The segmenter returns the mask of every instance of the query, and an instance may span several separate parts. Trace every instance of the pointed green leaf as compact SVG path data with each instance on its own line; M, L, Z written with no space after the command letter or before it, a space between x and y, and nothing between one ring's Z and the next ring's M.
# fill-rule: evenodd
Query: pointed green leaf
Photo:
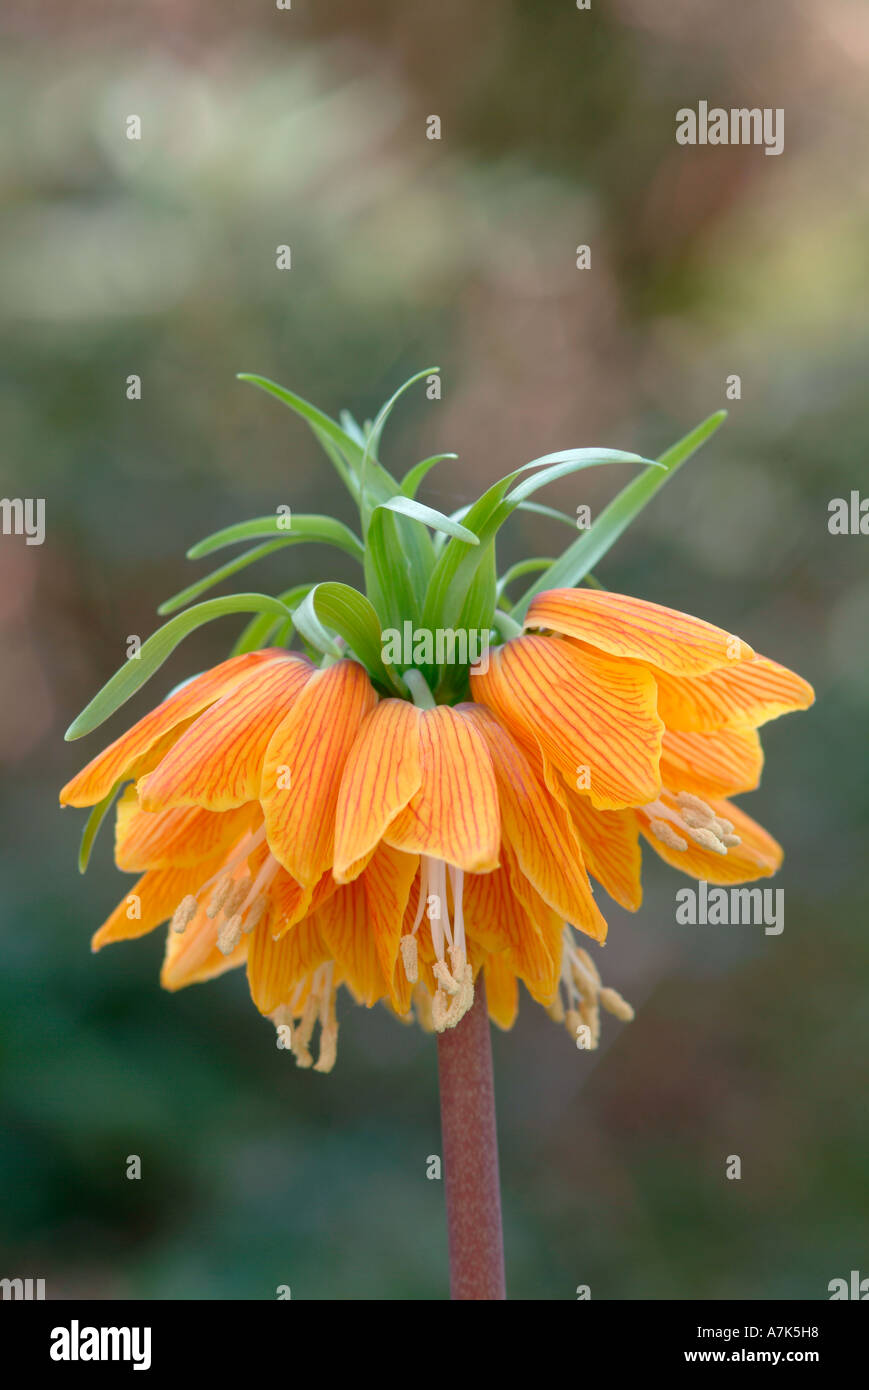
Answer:
M349 527L328 515L310 514L294 514L290 517L274 514L231 525L211 534L191 547L187 552L187 558L195 560L235 543L255 539L272 538L286 544L321 543L331 545L359 560L363 557L362 542Z
M103 821L115 800L123 784L123 779L120 779L106 796L91 809L81 840L78 859L78 867L81 874L86 872L94 843Z
M459 456L454 453L445 453L432 456L423 460L410 469L401 482L400 490L403 495L409 497L414 497L419 486L429 471L440 462L448 460L456 460Z
M165 616L177 610L249 565L290 543L287 539L272 541L244 552L239 556L189 586L161 604L157 610L158 615Z
M474 532L469 530L448 516L404 495L398 495L377 505L383 508L408 517L448 536L455 537L472 545L479 545L479 539Z
M290 616L284 605L270 596L252 593L216 598L199 604L172 619L145 641L137 657L128 659L73 722L65 734L66 740L73 740L92 732L129 700L163 664L178 644L196 628L219 617L240 612L272 612L281 619Z
M667 480L720 427L728 413L722 410L713 414L660 457L658 471L648 470L628 484L604 510L592 525L563 553L546 574L527 590L511 611L515 620L522 621L534 596L550 588L574 587L593 568Z

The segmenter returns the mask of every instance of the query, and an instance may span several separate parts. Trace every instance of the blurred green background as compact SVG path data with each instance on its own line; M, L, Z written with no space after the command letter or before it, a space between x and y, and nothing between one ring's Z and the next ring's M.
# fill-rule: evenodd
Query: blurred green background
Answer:
M114 871L105 833L84 881L74 865L84 814L57 810L56 790L81 763L181 678L224 656L244 619L225 620L189 639L144 694L92 740L65 746L62 730L125 656L126 636L154 630L156 604L210 566L186 563L183 550L210 529L274 509L345 510L329 466L300 422L233 375L262 371L327 409L369 416L408 374L434 362L443 370L440 402L416 389L393 418L382 455L394 471L441 449L461 456L432 475L422 500L452 511L508 469L552 449L596 444L656 453L725 403L731 419L612 552L598 572L607 586L697 612L807 675L819 694L814 710L767 727L765 783L744 805L784 842L785 931L676 926L674 894L684 881L647 855L645 906L635 918L612 906L603 974L638 1007L634 1024L606 1023L601 1052L582 1055L526 996L515 1030L494 1037L509 1285L513 1298L569 1299L586 1283L595 1298L826 1298L830 1279L868 1268L867 916L869 538L828 534L828 503L867 483L868 8L858 3L596 0L591 12L531 0L294 2L290 12L198 0L142 7L50 3L7 8L0 73L2 495L46 498L45 545L0 537L0 689L2 961L0 972L0 1275L46 1277L49 1297L270 1298L286 1283L295 1298L443 1298L447 1281L442 1184L426 1180L426 1156L440 1152L434 1044L377 1011L343 1008L338 1066L329 1078L298 1071L250 1003L242 973L169 997L157 987L163 933L91 957L88 937L131 882ZM677 146L674 113L703 99L713 105L785 108L785 149ZM332 553L306 546L266 560L240 587L282 588L306 578L353 578ZM600 468L553 486L544 501L596 514L626 477ZM556 523L529 514L509 524L501 564L564 544ZM275 270L277 245L292 246L292 271ZM128 1154L142 1156L142 1181L125 1179ZM742 1181L725 1180L729 1154L742 1156ZM128 374L142 376L142 401L126 400ZM741 376L742 399L725 401L725 379ZM142 118L142 141L125 138L128 114ZM576 245L591 246L591 270L576 270ZM428 115L441 116L442 140L425 139Z

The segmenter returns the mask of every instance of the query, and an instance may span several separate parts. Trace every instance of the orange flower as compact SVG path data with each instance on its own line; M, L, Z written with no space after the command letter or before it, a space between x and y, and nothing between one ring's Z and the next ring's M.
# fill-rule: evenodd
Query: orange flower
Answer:
M93 938L93 947L137 937L170 919L162 982L170 991L246 963L252 998L286 1035L299 1064L310 1066L312 1029L320 1022L319 1071L333 1066L337 1037L335 994L340 984L366 1006L382 1000L401 1017L440 1030L456 1025L471 1004L478 971L485 971L490 1015L505 1028L516 1018L518 980L572 1032L586 1024L589 1046L597 1041L599 1004L625 1019L632 1012L616 992L603 987L591 957L576 944L574 928L601 943L607 932L588 874L626 909L640 904L640 836L670 864L710 883L740 883L776 872L782 852L774 840L726 798L757 786L762 764L758 725L813 701L808 683L716 627L656 604L593 590L554 590L537 596L528 610L525 633L492 652L490 665L471 674L472 701L428 708L378 694L362 665L346 658L320 668L297 654L274 648L230 659L182 687L90 763L60 794L64 805L95 806L117 785L129 783L118 804L115 850L118 867L143 875Z

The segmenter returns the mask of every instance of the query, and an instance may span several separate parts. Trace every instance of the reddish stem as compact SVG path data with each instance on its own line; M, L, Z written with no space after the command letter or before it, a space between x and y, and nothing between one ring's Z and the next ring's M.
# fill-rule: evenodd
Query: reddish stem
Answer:
M506 1299L494 1092L490 1034L484 982L481 971L476 983L474 1005L457 1026L438 1035L438 1058L452 1300L502 1300Z

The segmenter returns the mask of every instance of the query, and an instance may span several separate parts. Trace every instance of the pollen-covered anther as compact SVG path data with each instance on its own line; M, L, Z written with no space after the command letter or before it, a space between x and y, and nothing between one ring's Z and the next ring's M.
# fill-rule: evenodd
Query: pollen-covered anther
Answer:
M244 934L248 934L253 931L262 918L268 906L268 899L267 895L261 895L251 905L244 917L242 929Z
M176 933L182 934L198 911L198 903L195 897L188 894L182 900L175 910L171 920L171 930Z
M467 961L460 969L454 963L454 970L459 976L459 990L453 997L443 1017L443 1025L439 1031L455 1027L473 1005L474 995L473 968Z
M460 984L453 976L445 961L439 960L433 964L433 972L441 987L448 995L453 996L459 994L461 988Z
M692 839L703 848L721 855L727 855L727 847L712 829L702 827L689 829L689 833Z
M233 886L233 880L230 874L226 874L218 881L206 912L207 917L213 920L221 912Z
M694 794L685 791L681 791L675 796L686 824L691 825L711 825L716 819L714 811L699 797ZM696 818L689 821L686 812Z
M407 981L413 984L418 982L418 949L416 937L410 933L402 936L399 943L403 967Z
M291 1047L297 1063L301 1067L305 1068L313 1066L313 1058L308 1047L316 1021L317 1013L317 999L312 990L309 994L304 1007L300 1021L292 1031Z
M233 917L242 909L252 885L250 875L245 875L235 883L227 895L223 905L223 911L228 918Z
M242 936L242 917L236 914L226 920L218 933L217 942L218 949L226 956L230 955L238 945Z
M320 1037L318 1059L313 1069L320 1073L329 1073L333 1068L337 1058L338 1023L331 1021L321 1028Z
M609 987L601 989L598 997L601 1004L607 1011L623 1021L630 1021L634 1019L635 1015L634 1009L616 990Z
M669 847L677 851L685 851L688 847L688 841L678 834L669 823L660 819L654 818L650 822L650 828L655 837Z

